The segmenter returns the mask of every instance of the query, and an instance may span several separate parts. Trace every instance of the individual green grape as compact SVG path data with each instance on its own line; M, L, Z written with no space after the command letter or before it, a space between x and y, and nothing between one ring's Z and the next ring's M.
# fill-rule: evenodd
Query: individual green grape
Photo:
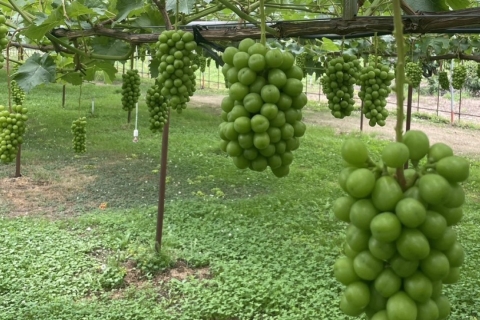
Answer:
M363 102L363 112L366 118L369 119L369 125L373 127L377 124L381 126L385 126L385 121L389 114L387 109L385 108L387 104L387 98L391 90L390 86L391 82L394 78L394 74L390 72L390 68L382 64L379 63L375 64L370 64L366 67L363 67L360 72L359 84L362 86L358 95Z
M221 105L223 122L219 125L219 133L221 140L221 149L228 154L239 169L249 169L260 172L266 170L268 166L276 177L283 177L289 174L290 165L293 161L293 151L300 147L300 138L305 134L306 126L302 121L302 109L307 103L307 97L303 92L303 73L300 67L294 64L294 56L288 52L283 52L279 49L269 49L264 45L247 38L241 41L238 48L234 47L227 47L222 57L225 64L222 68L222 72L229 84L228 96L223 99Z
M134 109L139 98L140 94L140 78L137 69L132 69L134 70L129 70L124 74L122 76L123 81L122 86L122 100L123 110L130 111Z
M19 87L16 81L12 79L11 84L11 90L13 98L13 101L15 105L23 105L23 103L25 100L25 93L23 89Z
M167 99L168 105L179 112L186 108L186 104L195 91L196 81L195 71L198 69L198 64L195 64L197 44L192 33L181 30L165 30L159 36L156 45L156 58L160 61L158 69L159 73L157 80L161 90L161 95Z
M450 90L450 82L448 78L448 75L446 71L440 71L439 74L438 79L440 86L443 90Z
M328 61L325 74L321 80L323 91L328 100L328 106L333 116L341 119L347 116L349 116L354 109L354 87L359 77L360 61L353 56L344 54L343 56L332 59Z
M407 81L411 84L413 88L418 88L422 79L422 68L417 64L419 63L408 62L405 67L405 72L407 79Z
M28 119L27 113L28 109L19 105L13 106L11 112L4 106L0 104L0 163L6 164L12 162L16 157L19 145L21 145L23 141L23 136L26 129L25 123Z
M72 146L75 153L85 153L86 151L86 126L87 122L85 117L80 117L72 122L71 129L72 134L73 134Z
M457 90L461 89L463 86L465 82L467 74L465 65L459 65L455 67L454 67L452 75L452 87Z
M336 259L333 269L335 279L346 286L340 300L340 310L348 316L361 316L365 314L368 319L377 320L435 320L448 318L450 311L450 302L442 293L443 287L457 282L461 273L460 268L465 259L465 252L458 239L453 226L460 222L465 196L460 183L469 178L469 162L465 159L454 155L450 147L442 143L436 143L430 146L428 136L422 131L408 131L401 142L388 143L381 152L381 159L377 162L371 159L365 144L355 139L346 139L341 150L342 157L348 166L340 172L339 185L348 195L342 195L333 203L333 213L338 220L348 223L343 255ZM399 174L407 160L412 166ZM394 171L387 170L386 166L398 169ZM428 155L428 161L418 162Z
M169 109L167 101L161 94L161 88L156 82L152 87L148 89L146 97L146 103L149 111L150 117L150 130L153 132L162 132L165 124L168 121Z

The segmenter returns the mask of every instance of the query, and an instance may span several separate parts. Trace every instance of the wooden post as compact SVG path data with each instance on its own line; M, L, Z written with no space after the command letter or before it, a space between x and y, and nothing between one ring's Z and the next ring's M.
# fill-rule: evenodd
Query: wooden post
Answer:
M343 8L344 8L342 19L343 17L343 20L352 20L356 16L358 8L357 0L343 0L344 4Z

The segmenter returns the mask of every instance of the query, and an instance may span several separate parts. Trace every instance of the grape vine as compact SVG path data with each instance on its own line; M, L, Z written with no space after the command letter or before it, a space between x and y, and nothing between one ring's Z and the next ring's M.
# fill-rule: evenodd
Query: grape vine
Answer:
M303 72L299 66L294 66L294 56L288 52L283 52L278 49L269 49L264 45L248 38L241 41L238 48L234 47L227 47L222 57L225 63L223 70L229 83L229 95L223 99L221 104L223 121L218 129L222 140L221 147L233 160L234 164L241 169L249 168L255 171L263 171L269 166L276 177L283 177L289 174L289 167L293 160L293 151L299 147L300 142L299 138L304 135L306 127L302 120L302 108L307 104L307 98L303 91Z
M5 106L0 105L0 162L6 164L11 162L16 158L18 147L23 143L23 135L26 129L25 123L28 119L27 113L28 109L21 106L12 106L12 112L9 112Z

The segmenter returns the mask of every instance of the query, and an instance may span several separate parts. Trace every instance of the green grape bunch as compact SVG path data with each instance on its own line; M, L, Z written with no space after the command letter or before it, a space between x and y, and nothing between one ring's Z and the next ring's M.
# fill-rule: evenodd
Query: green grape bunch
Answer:
M321 79L322 89L328 100L328 106L333 116L341 119L346 116L350 116L352 111L354 110L354 86L359 78L360 62L356 57L344 54L343 56L332 59L328 62L325 74Z
M445 286L456 283L459 279L465 255L455 227L462 219L465 194L462 184L469 176L469 161L454 154L452 148L443 143L430 144L428 136L422 131L412 130L405 133L401 142L391 142L385 146L377 162L372 159L366 146L361 140L354 138L345 140L340 153L347 166L340 172L339 183L346 195L336 199L333 205L333 213L339 220L348 223L343 253L333 265L334 276L344 287L340 302L340 309L348 316L356 317L365 314L367 319L412 320L438 320L447 319L450 313L451 305L443 290ZM405 164L410 166L403 170Z
M11 112L4 106L0 104L0 163L7 164L12 162L16 157L18 151L18 147L22 144L24 135L26 128L25 124L28 119L27 115L28 109L19 105L13 106Z
M86 126L87 124L86 117L80 117L72 122L71 129L71 131L73 135L72 146L75 153L85 153L86 151Z
M295 62L296 66L300 67L304 75L308 74L307 73L306 61L308 56L308 52L304 51L303 52L296 56Z
M13 98L13 101L15 105L23 105L23 104L25 100L25 93L23 89L19 87L16 81L12 79L11 84L11 90Z
M190 99L196 89L196 79L195 72L198 68L198 65L193 63L196 58L196 52L197 46L192 33L181 30L168 30L162 32L159 36L156 45L156 56L160 63L158 68L159 72L157 79L158 83L161 88L161 95L167 99L169 105L179 113L186 108L186 104Z
M382 64L378 63L361 68L360 73L359 84L362 86L358 95L363 102L363 112L366 118L369 119L369 125L373 127L377 124L381 126L385 126L385 121L389 114L388 110L385 108L387 104L387 98L391 90L390 86L394 76L389 67Z
M445 71L440 71L438 75L438 79L440 86L443 90L450 90L450 83L447 72Z
M122 102L123 110L130 111L134 109L138 100L140 96L140 77L137 69L128 70L125 74L122 75L123 84L122 82Z
M418 88L421 82L422 78L422 69L419 65L418 63L410 62L408 62L405 67L405 72L408 83L414 88Z
M454 67L452 75L452 87L457 90L461 89L465 83L466 78L467 76L466 67L463 65L459 65L455 67Z
M293 151L300 147L300 138L305 134L306 126L302 121L302 109L307 103L307 97L303 91L303 71L298 65L294 65L295 57L289 52L278 49L270 49L263 44L249 38L240 41L238 48L233 46L227 47L222 57L225 63L221 71L229 83L228 95L221 101L222 117L223 122L219 125L219 133L221 140L221 149L227 153L239 169L249 169L260 172L265 170L269 167L275 176L282 177L288 175L294 158Z
M8 28L5 23L6 23L6 18L0 11L0 69L2 69L4 65L5 60L2 53L6 48L8 44L8 40L7 36L8 32Z
M150 119L150 130L155 133L156 132L162 132L165 124L168 120L168 114L169 109L167 101L165 97L161 95L161 87L156 82L152 87L148 89L146 97L146 103L149 111Z

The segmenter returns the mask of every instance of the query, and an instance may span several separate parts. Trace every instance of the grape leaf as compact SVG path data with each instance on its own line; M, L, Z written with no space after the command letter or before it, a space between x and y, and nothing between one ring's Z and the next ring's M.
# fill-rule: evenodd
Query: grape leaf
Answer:
M447 4L454 10L459 10L468 8L470 5L470 1L468 0L446 0Z
M117 22L124 20L130 13L132 11L136 9L144 7L143 6L143 0L118 0L116 6L116 8L118 12L116 19Z
M158 77L159 72L158 69L160 62L157 58L152 58L149 65L149 69L151 77L151 78L155 78Z
M178 0L179 2L179 12L182 13L189 14L193 13L193 9L195 4L195 0ZM176 13L177 4L177 0L167 0L166 3L166 9L175 13Z
M339 47L331 40L327 38L322 38L322 42L321 49L328 52L336 52L340 51Z
M44 83L55 82L56 70L56 65L54 59L47 53L40 55L39 53L35 53L27 59L23 65L19 67L18 71L14 75L14 80L16 80L18 84L24 91L29 92L33 88L39 85Z
M94 53L99 54L113 56L122 56L128 53L130 49L129 45L124 42L120 40L107 37L101 37L97 37L92 40L92 46Z
M86 71L86 74L85 79L88 81L94 81L96 72L99 71L103 72L104 78L107 83L112 83L115 78L115 74L117 73L117 69L115 67L113 62L106 61L102 60L93 60L89 65L89 66Z
M69 83L75 86L77 85L81 85L83 82L83 76L78 72L70 72L61 76L60 79L61 80L66 83Z
M80 0L78 2L89 8L99 15L104 15L108 8L107 7L108 1L106 5L105 1L99 0Z
M67 16L71 18L77 18L82 15L92 14L96 13L93 10L83 5L76 1L71 4L67 6L66 10L67 12Z
M58 9L54 9L51 13L45 20L45 15L38 15L32 24L24 31L24 35L31 40L40 40L48 32L54 28L62 24L64 18L62 12Z
M445 2L445 0L405 0L406 3L415 11L428 12L449 11L449 9ZM458 0L453 0L456 1Z

